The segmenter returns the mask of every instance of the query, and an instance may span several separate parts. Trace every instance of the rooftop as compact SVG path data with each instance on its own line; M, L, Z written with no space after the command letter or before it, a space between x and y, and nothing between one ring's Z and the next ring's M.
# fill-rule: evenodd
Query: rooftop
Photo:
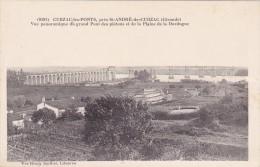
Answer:
M85 107L86 105L86 103L85 102L81 102L81 100L79 99L64 99L62 100L46 101L45 103L53 107L60 109L66 109L72 106L77 107Z

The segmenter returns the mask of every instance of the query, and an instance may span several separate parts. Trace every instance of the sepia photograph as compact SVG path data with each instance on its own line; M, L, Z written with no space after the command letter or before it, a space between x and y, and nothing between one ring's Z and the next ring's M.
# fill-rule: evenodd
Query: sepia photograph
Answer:
M158 160L165 161L180 160L187 161L196 160L201 161L205 160L218 161L248 161L248 69L244 67L218 66L173 66L165 67L153 66L149 67L145 66L120 67L110 66L108 67L64 67L7 69L7 78L8 161L87 161L140 160Z
M106 166L125 167L139 166L144 167L173 167L201 166L220 167L258 167L260 163L260 111L260 52L259 1L134 1L38 1L12 0L14 1L1 1L0 30L0 135L0 167L79 166L102 167Z

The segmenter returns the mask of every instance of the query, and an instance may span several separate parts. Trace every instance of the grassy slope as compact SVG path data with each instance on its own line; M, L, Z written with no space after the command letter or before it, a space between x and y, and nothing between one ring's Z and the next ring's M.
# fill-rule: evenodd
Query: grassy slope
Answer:
M193 160L247 160L247 132L246 128L240 128L228 126L224 126L225 131L221 132L198 133L197 135L181 134L179 132L191 129L187 126L189 121L178 120L172 121L173 120L165 121L153 120L154 128L154 132L150 135L155 139L163 141L165 149L165 154L161 160L190 160L189 157L197 157ZM44 161L55 160L61 161L68 160L72 161L74 160L79 161L91 159L91 148L87 145L85 145L82 139L82 134L84 122L82 119L82 121L68 122L54 124L46 129L38 130L38 135L34 134L24 139L8 140L8 160L13 161L22 160L26 161L31 160Z
M82 135L81 133L83 129L83 121L77 121L75 122L68 122L64 123L54 124L46 129L43 129L37 132L39 134L32 134L27 137L23 139L9 140L8 143L8 161L30 161L28 160L37 161L67 161L65 160L72 161L76 160L79 161L88 160L91 156L90 152L91 148L85 144L82 140Z
M186 154L195 154L190 157L196 157L195 160L247 160L248 143L247 132L247 127L237 127L221 125L223 132L214 132L207 129L203 129L195 128L190 125L190 121L176 120L167 120L169 121L161 120L153 121L155 129L151 137L159 139L163 141L166 148L166 152L162 159L163 160L181 159L188 160Z

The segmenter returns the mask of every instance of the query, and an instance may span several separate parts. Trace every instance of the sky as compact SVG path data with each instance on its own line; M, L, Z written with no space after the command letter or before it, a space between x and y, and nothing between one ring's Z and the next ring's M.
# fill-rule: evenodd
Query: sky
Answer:
M22 4L17 1L5 3L2 31L3 37L1 37L2 49L2 57L7 67L32 67L63 66L157 66L185 65L232 66L249 66L259 60L259 28L254 25L259 23L256 16L259 9L250 3L238 2L232 2L232 8L230 8L231 2L190 2L186 3L174 2L138 2L138 6L133 2L90 2L78 1L76 4L71 1L67 2L50 1L46 2L38 2L24 1ZM190 26L184 27L69 27L35 27L29 23L39 17L125 17L166 17L170 18L181 17L183 22L188 22Z

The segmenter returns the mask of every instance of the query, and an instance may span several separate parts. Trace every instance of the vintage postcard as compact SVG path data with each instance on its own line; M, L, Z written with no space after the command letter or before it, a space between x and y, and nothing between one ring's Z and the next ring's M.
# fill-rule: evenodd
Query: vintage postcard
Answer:
M1 71L0 75L1 97L1 127L1 146L0 167L19 166L27 167L46 166L197 166L242 166L259 167L260 131L260 81L260 1L254 1L84 1L14 1L1 1L0 37L1 41L0 45Z

